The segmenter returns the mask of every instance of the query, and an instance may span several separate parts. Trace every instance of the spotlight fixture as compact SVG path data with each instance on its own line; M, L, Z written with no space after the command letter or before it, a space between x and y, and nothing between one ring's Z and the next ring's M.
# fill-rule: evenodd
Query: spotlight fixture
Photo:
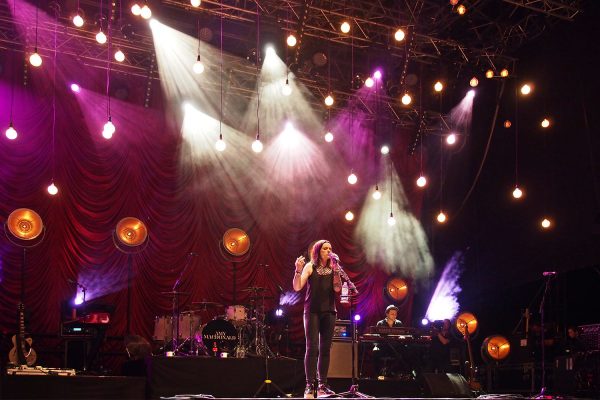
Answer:
M508 77L509 75L509 71L505 68L500 71L500 76L504 78Z
M294 47L297 43L297 39L294 34L289 34L287 37L286 42L289 47Z
M249 251L250 247L250 239L248 234L244 230L237 228L230 228L224 233L222 241L223 246L228 253L233 256L239 257L245 255Z
M456 10L459 15L463 15L467 12L467 8L463 5L461 3L456 9Z
M522 95L529 95L531 93L532 89L532 88L529 84L525 84L523 85L522 85L520 90Z
M457 137L455 133L451 133L446 136L446 143L449 145L453 145L456 143L457 139Z
M145 3L141 9L140 15L142 18L147 20L151 18L152 14L152 12L150 8L147 3L146 1Z
M378 185L376 185L375 190L372 195L372 198L375 200L379 200L382 196L381 192L379 190Z
M494 71L490 69L488 70L487 70L485 74L486 78L490 79L494 77Z
M114 55L115 60L119 62L123 62L125 60L125 56L123 52L120 49L116 51Z
M441 92L443 89L443 84L439 81L437 81L434 85L434 90L437 92Z
M9 126L5 132L5 136L9 139L11 140L15 140L18 136L18 134L14 127L12 122L10 122Z
M551 226L551 221L547 218L543 218L541 222L541 224L542 228L547 229L549 229Z
M512 193L513 198L518 199L520 199L523 195L523 193L521 189L517 186L516 186Z
M478 321L476 317L472 313L468 312L461 312L456 318L455 327L463 336L467 336L471 337L477 332L478 326Z
M78 13L73 17L72 21L74 25L75 26L80 28L81 27L84 25L84 20L82 16Z
M47 188L47 192L51 195L53 196L57 194L58 193L58 189L54 182L52 182Z
M546 118L544 118L541 123L541 127L546 128L548 128L550 125L550 121Z
M396 276L391 276L386 282L383 290L385 295L393 302L397 304L401 304L407 297L409 293L409 288L407 282L403 279Z
M417 186L423 188L421 187L425 187L427 183L427 180L425 176L421 175L416 181Z
M95 37L97 42L100 44L104 44L107 42L107 38L105 34L104 34L102 30L100 30L96 35Z
M380 150L380 151L382 155L386 155L389 154L390 150L389 146L387 145L383 145Z
M485 360L498 362L504 360L509 356L510 352L510 342L504 336L498 335L494 335L488 337L483 341L481 349L482 358Z
M325 97L324 101L325 105L329 107L333 105L334 103L334 99L331 94L328 94L327 97Z
M38 52L37 48L35 48L34 53L31 54L29 58L30 64L35 67L40 67L42 64L42 59Z
M345 219L348 221L350 221L354 220L354 215L352 211L347 211L345 215Z
M374 86L374 82L373 78L369 77L365 80L365 86L368 88L370 88Z
M192 6L197 8L198 7L201 5L201 0L190 0L190 3Z
M347 179L348 183L352 185L356 184L358 179L356 175L352 172L351 173Z
M202 63L200 54L198 54L197 58L194 64L193 65L193 72L196 74L201 74L204 72L205 68L204 64Z
M399 42L404 40L405 38L405 33L400 27L399 30L398 28L394 34L394 39Z
M469 82L469 85L472 87L477 87L479 83L478 79L476 77L472 77Z
M343 21L340 27L341 32L344 33L349 33L350 29L351 28L349 23L347 21Z
M334 140L334 136L332 132L328 131L324 136L325 141L329 143L333 141Z
M447 217L443 211L440 211L438 215L437 216L437 221L440 223L445 223L447 219Z
M401 100L402 104L407 105L411 104L412 100L411 96L407 93L406 93L402 96Z

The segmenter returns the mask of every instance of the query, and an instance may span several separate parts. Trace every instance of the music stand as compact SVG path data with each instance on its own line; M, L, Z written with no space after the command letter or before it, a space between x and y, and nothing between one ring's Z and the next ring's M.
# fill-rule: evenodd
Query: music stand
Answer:
M332 395L322 397L331 398L339 397L350 398L374 398L374 397L363 393L359 391L359 386L357 380L357 373L355 365L356 360L357 328L357 321L354 317L354 298L358 296L357 292L348 294L350 309L350 316L352 320L352 331L351 342L352 348L351 352L352 374L352 380L351 385L348 391L339 393Z

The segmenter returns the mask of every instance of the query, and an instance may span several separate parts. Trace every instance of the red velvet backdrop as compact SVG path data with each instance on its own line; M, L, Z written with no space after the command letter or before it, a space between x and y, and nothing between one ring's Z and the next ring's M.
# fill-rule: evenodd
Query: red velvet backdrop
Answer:
M38 246L26 250L24 303L31 316L28 330L34 333L58 334L61 319L60 302L76 297L75 286L67 280L77 280L88 288L88 299L116 306L108 335L125 335L127 318L131 320L131 332L152 338L154 316L168 314L171 308L171 296L160 294L170 290L185 267L189 252L198 252L182 276L179 289L191 295L182 298L182 308L196 301L213 301L228 305L248 303L251 294L240 290L252 286L265 287L274 298L266 302L271 311L279 299L278 285L290 292L295 258L304 253L313 240L326 238L331 241L348 273L359 289L358 310L363 316L363 326L381 318L388 301L383 295L383 286L389 275L376 265L367 264L362 250L353 239L355 224L343 222L345 192L315 201L321 189L308 181L282 193L252 174L262 171L254 165L237 166L235 157L224 152L220 162L228 166L189 163L190 146L182 139L177 120L162 103L159 84L154 82L151 108L142 107L145 83L142 78L129 79L127 102L113 100L113 114L119 116L116 135L109 142L100 136L106 106L103 101L95 105L101 124L95 124L67 87L71 73L84 76L83 67L59 59L56 89L56 126L53 152L52 137L52 95L51 63L46 59L45 72L27 70L27 86L23 85L23 54L4 51L0 99L0 127L8 126L11 104L11 86L14 81L14 124L20 135L14 142L0 137L0 220L3 224L14 209L24 207L37 211L45 223L45 238ZM15 332L23 250L9 242L4 235L0 240L0 329L6 333ZM116 249L111 236L117 222L125 216L139 217L148 225L150 237L147 247L137 254L127 255ZM250 234L251 246L247 259L237 264L227 261L219 244L225 230L237 226ZM411 187L419 166L406 152L409 135L394 135L391 156L406 187ZM285 310L291 318L292 337L302 342L302 300ZM81 84L102 99L105 71L84 71L88 78ZM358 219L362 202L368 194L369 183L354 190L352 204ZM399 318L409 322L412 318L412 294L401 307ZM410 206L418 216L421 200L420 194L408 191ZM128 267L132 272L131 290L132 312L127 315ZM60 191L57 196L49 196L45 190L53 176ZM358 158L365 157L364 164L376 165L371 152L360 149ZM345 180L336 169L326 179ZM233 293L233 272L235 268L237 291Z

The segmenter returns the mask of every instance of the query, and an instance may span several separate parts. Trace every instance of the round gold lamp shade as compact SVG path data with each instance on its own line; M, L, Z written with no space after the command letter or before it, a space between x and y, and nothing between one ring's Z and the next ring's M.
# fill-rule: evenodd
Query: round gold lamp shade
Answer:
M232 228L227 230L224 234L223 239L223 245L226 251L230 254L234 256L241 256L247 253L250 247L250 238L246 232L238 228Z
M409 290L406 281L398 277L392 277L387 280L384 289L385 294L393 301L397 303L403 302L406 298Z
M11 234L17 239L27 241L36 239L43 231L44 226L41 217L33 210L25 208L20 208L13 211L9 216L6 223L6 227Z
M473 313L467 312L462 312L456 317L455 326L458 331L463 335L465 335L468 327L468 334L473 335L477 330L478 324L477 320Z
M116 227L115 234L118 241L125 246L136 247L145 243L148 237L148 230L144 222L134 217L125 217L118 222Z
M501 361L505 359L509 356L510 352L510 344L508 340L504 336L498 335L493 335L488 337L483 341L481 351L483 358L492 361Z

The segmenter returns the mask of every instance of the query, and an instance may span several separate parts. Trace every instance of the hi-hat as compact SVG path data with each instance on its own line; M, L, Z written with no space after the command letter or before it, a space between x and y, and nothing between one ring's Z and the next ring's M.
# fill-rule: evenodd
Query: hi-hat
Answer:
M12 235L18 239L25 240L32 240L38 237L42 233L43 227L42 219L35 211L25 208L20 208L15 210L10 214L6 223L7 228Z
M223 239L223 245L228 253L235 256L240 256L245 254L249 250L250 246L250 239L246 232L238 228L232 228L227 230L224 234Z
M148 236L148 231L146 225L140 220L134 217L126 217L118 221L115 232L116 236L119 242L127 246L133 247L141 245L145 242Z

